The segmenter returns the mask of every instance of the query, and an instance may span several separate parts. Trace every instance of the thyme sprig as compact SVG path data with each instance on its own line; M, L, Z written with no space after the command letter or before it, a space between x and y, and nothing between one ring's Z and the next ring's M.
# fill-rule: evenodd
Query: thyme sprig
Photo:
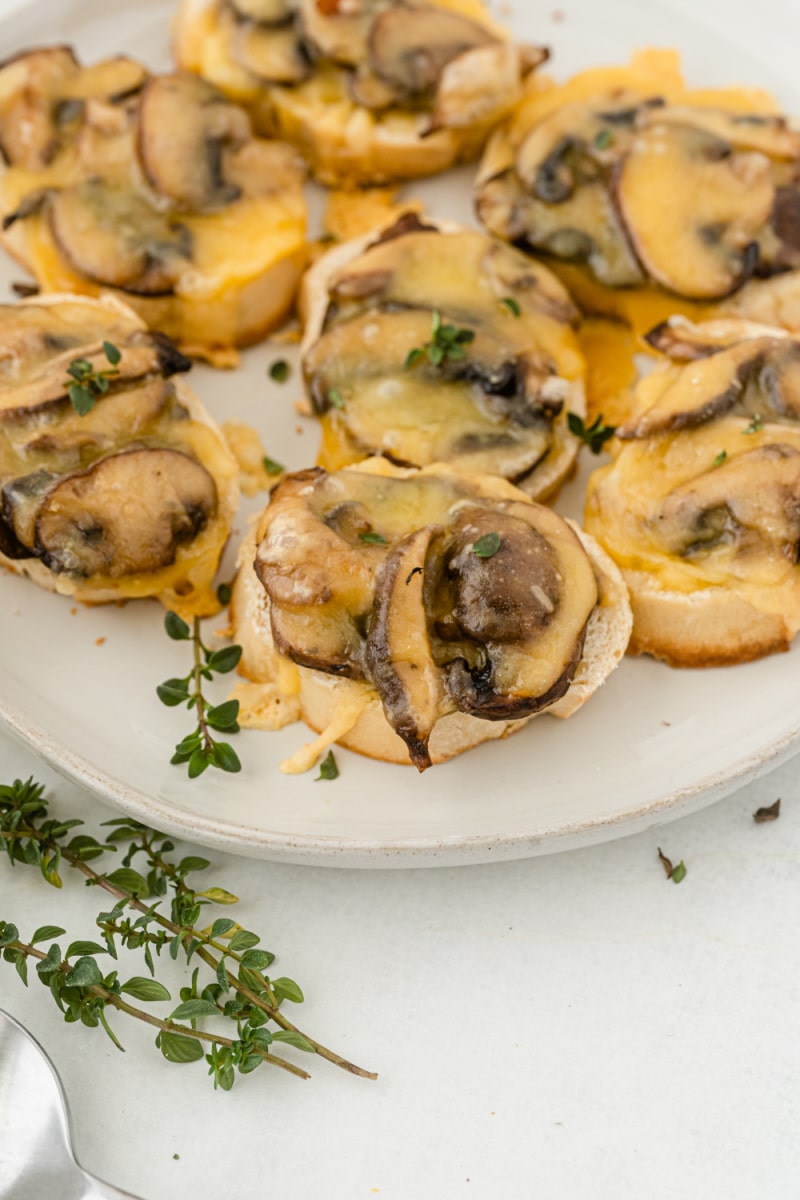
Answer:
M197 778L211 765L232 774L241 771L241 763L234 749L227 742L214 740L211 730L232 734L238 732L239 700L229 700L214 706L210 705L203 694L203 680L212 681L214 674L225 674L235 669L241 657L241 646L233 645L213 650L202 642L199 618L195 617L191 626L174 612L167 612L165 619L165 629L170 639L191 641L193 645L193 667L185 677L168 679L156 688L157 694L162 703L170 707L184 704L197 715L197 728L176 745L171 764L188 764L188 778Z
M67 374L70 378L64 384L73 407L80 416L87 415L94 407L98 399L109 391L109 380L119 374L118 365L122 357L121 352L115 345L107 341L102 342L103 353L111 366L105 370L96 371L89 359L79 358L73 359L67 368Z
M414 348L407 354L404 365L405 371L410 369L425 357L434 367L441 367L445 362L462 361L466 358L465 346L475 339L475 331L469 328L460 328L450 324L443 324L439 310L433 310L432 317L431 339L421 347Z
M568 412L567 417L568 427L571 433L585 443L593 454L599 454L606 442L616 434L616 426L603 424L602 414L598 415L594 421L587 424L581 416L573 412Z
M272 952L259 948L260 937L228 918L218 918L205 928L198 927L204 908L212 904L233 905L239 899L220 886L198 890L188 882L188 876L211 865L204 857L188 856L175 861L170 856L175 847L171 839L126 816L104 823L110 830L104 843L85 833L73 834L81 820L51 818L42 786L32 780L0 786L0 852L5 852L11 865L35 866L50 885L62 888L61 867L65 863L116 899L112 908L96 917L103 943L73 940L64 952L56 939L66 932L61 926L41 926L25 941L14 924L0 919L0 956L14 967L27 987L29 962L34 960L37 977L51 992L66 1021L102 1028L119 1049L124 1049L108 1022L109 1009L154 1026L161 1056L176 1064L205 1059L215 1086L229 1091L237 1073L248 1074L266 1062L304 1079L309 1074L274 1051L283 1043L323 1058L354 1075L375 1077L304 1034L280 1010L284 1002L302 1003L304 993L289 977L272 978L265 973L275 959ZM165 1019L132 1005L126 997L145 1003L172 999L169 990L155 978L155 960L165 948L172 959L198 960L188 985L180 989L180 1002ZM119 966L106 973L96 959L106 953L119 964L119 947L142 953L149 975L121 979ZM89 862L126 844L122 865L110 873L94 869ZM228 1035L197 1028L197 1021L211 1017L224 1019L236 1029ZM142 872L131 864L141 855ZM36 943L51 943L45 953ZM199 978L205 966L208 978ZM162 909L170 895L168 911Z

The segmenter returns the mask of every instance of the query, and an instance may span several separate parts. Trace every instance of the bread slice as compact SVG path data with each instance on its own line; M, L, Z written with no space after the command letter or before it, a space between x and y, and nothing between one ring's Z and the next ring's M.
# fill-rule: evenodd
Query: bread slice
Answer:
M231 621L235 640L243 647L240 672L276 697L283 713L289 707L320 735L309 753L300 754L286 766L288 770L307 769L332 741L366 756L402 765L410 764L409 748L388 722L378 693L370 683L338 676L291 662L276 646L272 631L269 597L253 569L260 529L255 520L241 548L231 604ZM569 522L590 560L597 586L598 599L586 626L583 648L569 688L563 696L542 711L563 719L573 715L603 683L624 656L632 623L626 588L616 567L594 539ZM451 712L437 720L429 741L430 761L437 764L485 741L501 739L521 729L533 717L491 721L464 712ZM392 478L413 478L413 472L396 468L382 460L370 460L351 469ZM499 497L518 500L523 494L503 481L482 478L479 483ZM242 720L248 724L248 713L243 705ZM427 472L447 469L434 467Z
M540 459L518 471L516 461L503 447L479 466L471 464L470 453L459 449L467 439L486 435L485 423L466 383L460 409L451 413L448 429L453 446L451 456L432 454L427 445L407 433L397 452L397 426L415 427L412 419L400 417L407 387L419 387L419 377L404 370L402 359L386 358L384 384L395 389L384 419L373 406L366 435L350 420L347 411L323 413L324 434L320 464L334 470L372 454L388 454L399 461L425 467L432 461L450 461L461 470L497 473L512 479L531 499L541 502L552 500L575 469L580 443L568 429L567 413L585 418L584 363L574 329L578 317L566 290L543 264L530 262L520 252L452 221L409 213L383 228L333 247L306 272L299 293L299 307L304 329L300 355L308 376L327 327L337 281L353 270L368 277L369 250L391 250L401 264L418 262L419 247L430 248L424 270L431 273L436 254L437 285L445 296L455 260L459 265L457 306L463 322L478 339L485 332L505 343L508 360L539 362L552 372L542 387L559 396L560 411L549 417L548 446ZM429 337L430 311L438 306L431 296L430 276L423 276L409 305L425 313L420 338ZM447 402L436 380L426 380L426 413L435 414L438 396ZM494 302L486 307L493 283L493 270L504 278ZM495 429L507 428L511 438L520 436L512 420L505 425L495 416ZM534 409L535 401L518 385L519 400ZM378 292L373 299L376 313L386 305ZM384 345L391 344L391 316L384 316L388 323ZM492 255L502 267L486 266ZM449 320L445 309L440 319Z
M80 419L58 399L66 360L60 355L55 372L44 363L19 361L15 373L17 383L28 378L56 401L46 430L53 447L52 461L33 451L26 472L44 466L53 472L53 485L84 475L91 464L129 453L161 448L178 452L204 469L213 481L215 508L195 534L175 546L174 560L151 570L112 575L71 573L68 569L53 569L40 558L0 552L0 564L43 588L91 604L151 596L186 616L211 614L219 609L212 584L240 500L238 466L217 424L184 379L174 376L168 382L182 415L160 415L155 425L141 427L134 407L126 416L130 423L107 430L104 409L114 392L100 397L91 413ZM134 350L152 337L137 314L111 295L97 299L70 295L47 295L0 308L0 329L8 346L18 315L32 309L54 313L54 335L65 332L58 318L68 310L72 347L65 355L78 358L96 351L99 339L119 340L124 360L127 345ZM109 441L108 452L95 451L77 467L71 464L67 439L77 436L87 441L96 436ZM0 481L8 504L8 491L20 475L20 466L8 445L6 453L0 451ZM13 439L36 438L41 414L32 408L30 417L15 409ZM135 505L140 513L148 502L140 480L129 494L116 495L115 506ZM156 385L165 377L152 367L145 375L130 378L130 387ZM171 359L176 353L163 338L155 344ZM0 387L0 427L4 418L3 391ZM82 311L87 323L81 343ZM190 364L185 360L176 369L185 370Z

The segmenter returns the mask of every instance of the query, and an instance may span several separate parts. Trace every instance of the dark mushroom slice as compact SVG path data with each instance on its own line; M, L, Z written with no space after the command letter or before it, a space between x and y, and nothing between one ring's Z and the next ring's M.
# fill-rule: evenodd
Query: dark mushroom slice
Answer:
M769 220L775 196L770 161L761 154L735 151L730 143L692 125L656 123L640 132L618 168L615 191L617 204L636 253L649 274L665 288L692 299L716 299L730 294L756 269L759 255L758 241Z
M426 5L398 3L379 13L372 22L368 39L368 63L373 72L390 85L399 89L406 95L418 96L430 93L435 89L446 65L464 53L499 40L487 28L453 11Z
M141 295L161 295L170 293L191 260L192 246L190 233L174 216L156 209L140 194L97 179L52 194L48 206L49 223L56 244L67 260L78 272L91 280Z
M27 474L8 481L1 487L2 505L1 512L5 543L12 547L16 546L21 549L12 557L36 557L35 540L35 525L41 503L49 490L58 480L59 474L40 468Z
M367 43L374 12L382 0L299 0L299 24L305 38L319 57L349 67L356 67L366 62L368 54Z
M689 367L685 367L645 413L617 429L617 436L624 440L645 438L654 434L698 427L727 414L765 423L797 423L800 419L800 344L794 339L764 336L751 338L719 350Z
M245 111L230 103L214 88L198 77L187 75L166 75L150 79L143 90L139 109L138 154L146 178L155 191L179 206L193 212L210 212L226 206L239 198L240 189L225 178L225 153L240 147L251 138L250 122Z
M441 715L446 697L442 673L434 658L429 635L424 596L424 572L429 546L441 528L432 524L414 532L396 543L375 574L375 599L370 617L365 646L365 661L368 674L378 693L388 722L407 745L411 760L421 772L432 764L427 746L434 726Z
M303 43L292 26L271 27L264 25L245 24L233 32L230 44L233 56L237 62L260 81L281 85L289 85L301 83L311 75L312 66Z
M515 170L524 188L539 200L549 204L559 204L569 199L582 185L607 176L609 171L629 149L634 137L635 120L640 109L650 111L647 101L632 93L623 92L600 98L594 104L579 102L564 105L537 122L522 140L515 152Z
M530 357L510 355L508 344L479 329L463 360L435 366L423 360L405 370L408 353L430 339L431 314L423 310L371 311L330 328L310 350L303 365L314 407L320 414L330 411L364 453L382 453L405 466L450 461L470 470L500 474L509 479L521 479L541 461L552 444L552 418L561 406L570 386L532 351ZM332 408L332 398L343 404Z
M656 326L645 335L644 339L651 347L675 361L688 362L707 357L743 339L743 326L740 320L723 318L696 324L681 316L674 316Z
M689 558L710 553L719 548L739 554L767 553L797 564L800 545L800 450L784 444L772 443L729 458L724 464L675 489L667 496L652 523L652 532L668 553Z
M213 478L203 466L180 450L161 448L132 449L100 459L84 472L63 478L46 492L38 509L35 524L35 551L50 570L79 578L103 577L114 579L157 570L174 563L179 546L195 539L217 512L217 491Z
M533 715L561 697L568 689L582 652L586 624L597 602L597 585L591 564L573 530L548 510L511 501L494 508L464 505L457 513L444 557L437 629L441 642L435 653L445 664L448 693L459 710L490 720L504 720ZM496 534L497 548L489 556L476 553L482 540ZM454 655L451 647L465 641L473 646L472 655Z
M67 81L75 77L81 69L71 47L59 46L31 51L6 61L0 68L0 152L9 165L32 171L42 170L52 161L60 146L58 103L60 93Z
M778 244L774 248L764 244L762 250L762 261L759 266L760 273L768 275L774 273L800 268L800 189L796 183L777 187L770 222L770 232Z

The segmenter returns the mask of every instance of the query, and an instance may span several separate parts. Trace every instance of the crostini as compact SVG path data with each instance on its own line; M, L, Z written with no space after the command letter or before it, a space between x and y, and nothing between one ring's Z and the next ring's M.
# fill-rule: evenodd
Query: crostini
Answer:
M219 609L211 586L238 502L238 467L221 434L189 387L177 376L192 365L164 335L149 331L138 316L113 298L51 296L0 307L0 564L46 588L91 604L153 595L185 615L210 613Z
M42 292L114 293L135 309L150 327L165 333L185 352L225 366L235 363L236 348L264 337L290 310L306 259L303 167L295 151L284 144L253 136L248 115L206 82L192 75L152 75L130 58L116 57L84 69L67 46L27 51L0 66L0 241L34 275Z
M175 25L175 54L181 67L199 74L249 109L259 132L284 139L299 147L319 181L337 186L352 186L433 174L477 157L489 131L512 110L522 94L525 78L547 55L541 47L514 45L476 0L183 0Z
M333 474L316 468L286 476L278 485L262 518L242 549L231 609L234 636L243 649L241 670L248 678L277 692L322 737L286 767L305 770L332 741L374 758L426 768L487 740L506 736L543 711L564 718L575 712L606 678L624 654L631 622L626 592L618 571L591 538L502 479L462 473L441 464L415 471L375 458Z
M568 412L584 417L583 363L574 328L578 315L565 289L548 270L519 251L481 233L409 213L383 231L339 245L319 260L304 278L299 306L306 322L301 355L308 395L324 427L320 465L335 470L372 454L382 454L403 467L448 462L462 470L498 475L515 483L537 501L552 497L573 469L579 444L567 427Z
M617 563L630 590L635 623L629 652L651 654L675 666L710 666L740 663L788 648L800 625L800 339L782 330L730 318L696 325L676 316L650 333L651 345L667 359L637 385L634 412L618 429L614 462L593 473L588 484L585 526Z

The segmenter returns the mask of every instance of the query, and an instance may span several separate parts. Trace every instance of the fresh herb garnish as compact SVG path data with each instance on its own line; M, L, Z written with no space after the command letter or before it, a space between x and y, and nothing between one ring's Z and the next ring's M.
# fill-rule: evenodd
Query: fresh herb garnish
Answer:
M473 543L471 548L473 552L477 557L487 559L492 557L496 554L500 547L501 541L500 535L496 532L492 532L483 536Z
M119 374L118 365L121 359L121 352L117 347L105 340L102 344L103 352L110 366L107 370L96 371L89 360L84 358L73 359L67 368L67 374L72 378L64 383L72 406L79 415L84 416L92 410L100 397L108 392L110 379Z
M715 468L719 467L726 461L727 457L727 451L723 449L716 455L713 461L713 467Z
M244 1075L266 1063L305 1079L307 1072L276 1053L282 1042L327 1060L350 1073L375 1078L302 1032L280 1010L284 1002L302 1003L304 993L293 979L267 975L275 955L259 947L260 937L228 918L218 918L202 929L201 914L209 904L234 905L239 899L222 887L209 886L200 891L189 883L188 876L211 865L206 859L194 856L172 859L173 841L127 816L104 823L110 828L104 842L76 829L84 824L79 818L63 820L50 813L40 785L31 780L0 786L0 846L12 865L33 866L51 886L61 888L63 863L114 898L113 908L96 916L100 941L72 940L64 952L56 940L66 933L61 925L41 925L25 942L14 924L0 919L0 957L12 965L27 986L29 962L34 961L38 978L51 992L66 1021L104 1030L117 1047L123 1049L108 1020L113 1010L155 1027L158 1050L172 1064L205 1059L215 1086L229 1091L238 1073ZM155 978L156 960L165 948L173 960L182 955L197 962L189 985L180 988L180 1002L165 1020L130 1003L171 1000L170 991ZM142 954L148 974L121 978L119 946ZM89 861L124 848L123 864L109 872L89 866ZM197 1028L198 1020L222 1019L228 1030L222 1033ZM98 957L107 953L115 961L110 972ZM130 865L141 855L141 872Z
M340 390L334 387L329 389L327 393L327 400L329 405L336 408L341 409L345 409L345 402Z
M331 781L337 779L340 773L332 750L329 750L327 754L320 764L320 773L315 781Z
M360 541L369 544L386 544L386 538L379 533L371 531L358 533Z
M432 316L431 339L420 348L413 348L407 355L404 366L405 371L410 369L425 356L431 364L438 367L447 362L463 361L467 355L464 346L472 342L476 336L474 330L467 328L459 328L450 324L442 324L441 315L438 310L434 310Z
M615 435L617 427L603 424L602 413L591 424L586 425L582 417L570 411L567 415L568 427L571 433L585 443L593 454L599 454L607 441Z
M170 639L193 642L194 665L186 677L169 679L155 689L159 698L166 706L173 707L184 704L197 715L197 725L194 731L177 744L171 764L188 764L188 778L196 778L210 766L235 774L241 770L241 763L235 751L227 742L214 740L211 730L232 734L238 732L239 701L229 700L215 706L209 705L202 692L203 680L211 681L214 674L227 674L238 665L242 652L238 644L211 651L202 641L199 618L195 617L191 627L174 612L167 612L165 619L165 629Z
M671 879L676 884L680 883L687 874L687 869L682 859L675 867L672 862L662 851L660 847L657 847L658 857L664 868L667 879Z
M745 435L751 435L756 433L763 429L764 423L763 419L760 415L756 414L752 418L747 428L743 431Z
M778 819L780 815L781 799L779 798L770 806L761 807L754 812L753 818L756 823L767 823Z
M289 379L291 372L291 366L286 360L280 359L273 361L269 368L269 376L274 382L282 384Z
M519 318L521 315L521 307L515 298L509 296L502 298L500 302L514 317Z
M267 474L271 476L276 476L284 473L286 469L284 465L267 456L262 457L262 465Z
M216 595L219 602L223 607L227 607L230 603L232 595L232 588L230 584L226 583L221 583L216 590Z
M594 147L601 151L607 149L613 144L614 138L612 130L608 128L602 128L596 135L594 139Z

